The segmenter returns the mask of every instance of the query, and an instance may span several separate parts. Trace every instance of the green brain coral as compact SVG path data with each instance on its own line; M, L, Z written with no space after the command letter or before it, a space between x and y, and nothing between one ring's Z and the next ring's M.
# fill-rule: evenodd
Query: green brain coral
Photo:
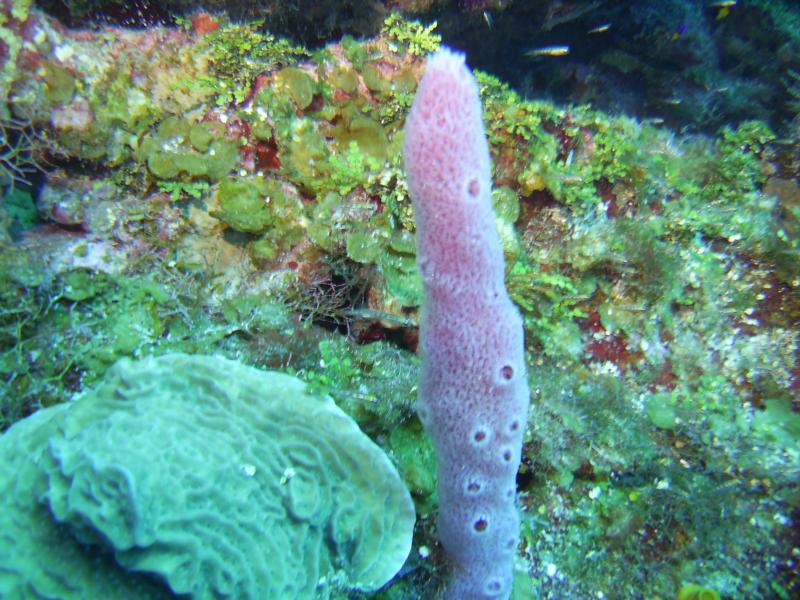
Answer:
M4 598L55 597L150 598L180 594L195 598L327 598L334 582L367 591L379 588L400 569L410 549L415 514L411 499L391 462L328 397L312 396L301 381L281 373L263 372L223 358L175 354L133 362L125 358L110 369L98 387L69 404L43 410L13 426L0 440L0 596Z

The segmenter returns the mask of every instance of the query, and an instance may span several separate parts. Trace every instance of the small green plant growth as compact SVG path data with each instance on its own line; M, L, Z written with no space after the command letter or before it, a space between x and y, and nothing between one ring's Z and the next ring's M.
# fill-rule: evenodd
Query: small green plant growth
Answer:
M544 272L517 262L507 278L507 284L511 298L522 309L525 325L528 346L541 346L547 355L553 357L570 357L574 359L582 354L583 344L581 333L575 319L586 317L587 313L578 306L593 293L592 283L587 287L565 275L553 272Z
M549 103L525 100L496 78L478 71L476 75L484 105L484 119L490 144L498 155L496 168L502 179L515 179L520 194L524 197L546 189L556 200L570 206L594 205L600 201L595 185L606 173L610 176L619 176L624 170L619 154L628 151L631 143L627 141L617 149L617 145L623 136L618 130L620 126L610 124L601 114L596 116L577 109L575 114L569 114ZM593 127L607 135L589 143L583 135ZM556 136L556 131L562 127L564 133ZM607 148L605 152L597 152L596 148Z
M417 271L415 249L413 236L407 231L402 229L389 229L382 215L377 215L365 226L355 225L348 234L346 240L346 249L348 257L357 262L376 265L384 280L383 288L387 296L384 300L385 305L399 314L402 307L415 307L421 305L422 293L422 283Z
M40 259L10 245L0 245L0 422L0 431L38 408L63 402L97 381L114 362L123 356L138 357L156 353L181 352L234 356L251 364L279 368L290 364L295 370L312 367L318 337L308 334L291 319L285 307L261 294L237 297L230 301L212 306L210 296L215 293L214 279L202 271L186 272L166 264L160 258L144 257L125 274L108 274L78 267L52 276L40 263Z
M692 583L683 585L678 592L676 600L720 600L720 595L716 590L697 584Z
M280 70L275 76L275 83L276 87L287 93L297 108L303 110L307 109L311 103L317 91L317 87L315 79L305 71L296 67L287 67Z
M716 143L717 158L708 165L713 169L707 176L703 184L703 199L710 202L736 202L758 190L763 184L766 178L764 171L764 161L767 157L769 143L775 140L776 136L765 122L758 121L745 121L735 128L725 127Z
M353 65L356 69L362 69L365 61L369 55L366 45L362 43L351 35L347 34L342 38L341 42L344 55Z
M435 21L426 27L416 21L406 20L400 13L394 12L385 19L381 32L389 41L389 48L394 52L406 51L413 55L423 56L433 52L438 49L441 43L441 36L433 32L438 25Z
M0 14L0 41L4 47L4 58L3 63L0 67L0 120L9 120L12 116L8 100L10 89L20 76L17 69L17 59L23 46L23 39L19 32L6 25L8 18L8 9L6 5L4 12ZM18 6L31 5L33 0L23 0L12 4L12 11ZM20 21L26 21L28 11L26 7L17 18L13 11L12 15Z
M766 568L762 550L778 551L781 543L773 537L783 526L766 522L774 516L772 502L763 502L745 480L733 474L726 476L719 472L692 468L698 459L685 449L679 463L668 451L638 456L634 470L615 469L609 478L599 473L597 466L603 450L595 445L596 456L574 470L572 479L559 476L551 485L541 484L523 499L530 508L523 517L523 544L526 554L533 558L534 592L538 598L548 592L554 597L588 597L600 591L612 590L626 597L644 593L649 597L675 598L676 592L675 570L670 574L660 566L665 560L675 563L682 580L704 581L703 590L718 590L717 595L734 597L741 593L756 597L770 597L770 579L759 577L760 569ZM558 584L542 587L548 580L546 569L547 564L557 565ZM638 416L629 415L629 426L637 427ZM753 560L759 561L759 569L751 569ZM622 570L614 566L623 563L630 566ZM628 448L618 456L630 457ZM748 553L742 560L739 553Z
M306 378L307 382L316 393L329 394L343 388L356 388L360 385L362 377L361 370L355 366L352 359L349 355L346 340L337 341L327 340L319 343L320 360L319 364L320 370L307 373ZM362 394L359 398L364 401L373 401L376 399Z
M416 230L413 207L406 179L402 169L396 166L391 166L383 171L377 181L379 186L378 190L388 212L388 225L394 228L401 228L412 233Z
M388 443L393 455L397 460L401 475L408 486L416 505L418 514L424 516L428 515L434 510L436 503L436 464L435 453L431 439L423 429L421 424L416 417L412 417L390 431Z
M316 121L307 117L299 118L295 117L283 124L276 124L275 131L279 146L283 150L282 161L282 170L289 179L303 190L316 195L328 190L331 169L330 161L331 151L327 142Z
M156 344L165 328L165 318L175 307L164 287L150 280L133 280L77 269L66 272L54 278L35 274L35 261L21 261L13 268L7 264L3 264L4 290L2 301L3 321L0 348L0 368L3 378L3 397L7 402L2 408L4 425L8 425L28 412L42 406L62 402L83 385L93 382L119 357L137 355L144 347ZM3 260L14 258L16 251L3 252Z
M264 71L269 71L281 66L291 65L310 55L308 51L287 41L262 30L264 20L239 23L226 23L219 30L206 34L197 45L196 52L207 54L210 64L211 73L196 80L194 84L214 93L216 97L215 103L219 106L241 103L250 91L255 76Z
M187 197L196 199L200 199L210 188L209 183L205 181L158 181L157 186L160 191L169 194L171 199L175 201L181 200Z
M130 157L138 139L167 113L179 111L200 98L185 99L182 93L175 93L168 99L158 97L155 73L172 73L176 68L174 55L167 51L152 58L144 59L135 48L122 53L117 61L100 60L96 66L97 72L90 68L75 73L54 62L49 64L43 83L45 87L40 94L48 105L36 107L36 113L49 112L73 102L83 114L84 126L58 128L53 135L53 145L63 154L79 159L116 165L124 164ZM154 75L142 86L132 80L134 72L142 73L151 68ZM139 61L152 61L151 65L143 66ZM32 79L28 85L36 85L38 80ZM103 51L98 48L97 53L102 56Z
M0 386L0 430L4 430L14 422L42 406L53 402L63 387L61 380L66 366L60 363L45 374L35 373L37 362L44 357L45 349L37 339L38 323L49 315L58 299L49 297L42 289L46 279L37 269L32 258L22 253L1 252L0 257L0 341L0 375L2 379ZM47 365L52 365L54 361L49 360Z
M280 189L276 182L259 178L253 180L234 178L229 178L222 181L218 187L217 194L219 209L211 211L211 215L223 221L232 228L242 232L258 234L262 232L273 223L273 215L269 205L274 199L276 193L280 193Z
M411 418L413 404L416 399L418 361L411 355L381 341L359 346L347 338L338 337L320 342L318 346L319 354L318 368L300 371L296 374L304 380L317 392L331 395L340 407L357 421L362 429L368 433L391 432L401 423Z
M342 196L346 196L351 191L359 186L366 187L370 175L378 172L382 163L372 156L365 156L357 142L352 140L345 151L332 154L330 158L330 163L332 170L331 179L335 192Z
M58 142L64 145L66 151L91 160L105 159L112 163L120 163L129 158L133 140L142 135L164 115L164 108L137 89L131 79L131 73L134 69L134 61L117 65L106 73L106 78L89 88L88 99L95 118L87 132L60 132L57 138Z

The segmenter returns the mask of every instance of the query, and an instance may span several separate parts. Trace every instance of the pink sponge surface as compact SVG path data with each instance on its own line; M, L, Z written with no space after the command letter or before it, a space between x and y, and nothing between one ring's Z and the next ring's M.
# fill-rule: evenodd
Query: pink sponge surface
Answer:
M420 337L423 360L418 409L422 421L435 443L439 466L439 537L453 565L454 575L446 596L452 599L508 598L511 589L512 563L519 534L519 519L515 503L515 478L519 463L529 397L524 360L522 319L504 287L504 261L491 207L490 156L483 125L478 85L459 54L443 48L428 59L426 70L407 121L405 136L405 163L417 221L418 262L425 290Z

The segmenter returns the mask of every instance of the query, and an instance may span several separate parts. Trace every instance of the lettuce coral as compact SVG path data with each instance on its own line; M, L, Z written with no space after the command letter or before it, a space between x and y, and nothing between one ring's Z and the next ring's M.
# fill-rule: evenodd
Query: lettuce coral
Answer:
M0 442L0 532L0 597L57 597L150 598L178 594L198 598L232 597L327 598L336 585L370 591L385 584L401 567L410 549L415 511L408 492L387 456L328 397L311 395L301 381L281 373L261 371L220 357L174 354L137 361L119 361L97 387L72 403L42 410L11 428Z

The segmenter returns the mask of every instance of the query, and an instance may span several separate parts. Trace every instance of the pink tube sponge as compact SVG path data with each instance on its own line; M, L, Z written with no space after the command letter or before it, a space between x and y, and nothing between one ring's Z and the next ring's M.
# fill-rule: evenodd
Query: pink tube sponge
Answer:
M490 156L484 131L477 83L465 65L463 56L443 48L430 57L405 127L405 163L416 216L418 264L425 288L420 337L423 359L418 408L421 420L434 441L439 465L439 537L453 565L453 577L446 597L461 600L510 597L513 562L519 534L519 519L515 504L515 478L519 463L529 398L524 359L522 319L504 288L504 261L491 207Z

